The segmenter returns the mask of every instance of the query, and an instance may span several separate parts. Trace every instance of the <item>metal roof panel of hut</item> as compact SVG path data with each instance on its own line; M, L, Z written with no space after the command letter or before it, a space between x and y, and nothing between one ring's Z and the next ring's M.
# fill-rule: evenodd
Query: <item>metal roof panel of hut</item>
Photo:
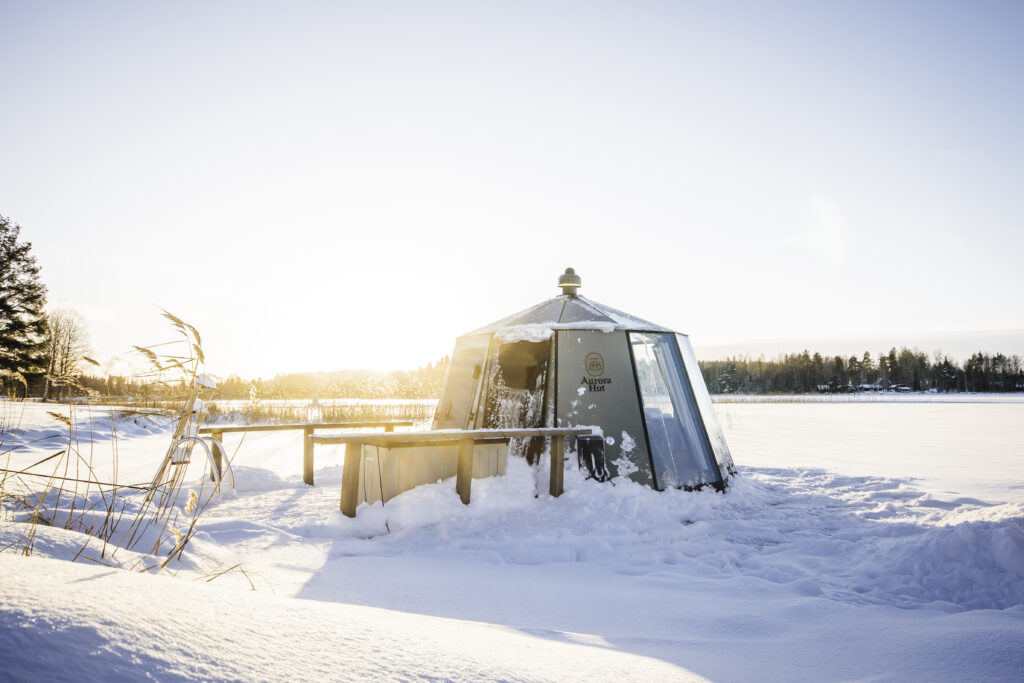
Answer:
M621 330L663 332L670 332L671 330L577 295L567 295L563 294L468 333L464 336L502 332L511 328L568 329L588 329L608 331Z

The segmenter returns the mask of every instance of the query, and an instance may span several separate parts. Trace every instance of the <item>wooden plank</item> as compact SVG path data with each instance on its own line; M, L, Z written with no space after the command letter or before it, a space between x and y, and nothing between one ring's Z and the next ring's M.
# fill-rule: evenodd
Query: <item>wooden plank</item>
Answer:
M488 443L480 445L476 453L477 461L474 466L477 476L481 478L494 476L497 472L497 445Z
M507 445L497 447L497 469L496 474L499 476L505 476L507 472L508 450Z
M390 448L430 447L449 446L456 446L461 443L462 439L453 439L422 441L410 440L378 440L367 434L365 438L347 438L343 441L331 440L324 440L320 437L314 436L312 441L316 444L360 443L377 447ZM508 439L490 439L474 440L479 444L507 443Z
M408 438L416 440L438 440L461 439L470 437L478 440L488 438L521 438L544 437L556 435L568 436L585 435L591 434L591 428L576 427L578 428L520 428L456 430L436 430L412 432L388 433L356 433L338 434L316 437L320 439L339 439L365 437L375 437L383 439L397 439Z
M398 461L397 474L397 488L399 493L407 491L422 483L427 481L424 475L425 465L425 459L416 457L407 449L393 449L390 454Z
M459 446L457 479L456 484L456 489L463 503L467 505L470 503L473 471L474 447L474 442L472 438L468 438L462 440Z
M210 434L214 440L210 445L212 451L214 466L216 470L216 479L219 479L223 470L222 468L223 464L222 460L223 454L217 443L223 444L223 434L219 431L215 431ZM215 480L214 472L211 472L211 480Z
M378 449L378 471L380 478L380 484L382 499L382 503L387 501L402 492L399 486L399 476L400 470L398 453L394 452L390 449Z
M346 444L342 479L340 509L344 515L354 518L358 504L359 479L362 456L362 445L357 443Z
M376 491L376 485L372 486L368 486L367 477L371 468L367 467L368 460L373 460L376 456L376 448L371 446L364 446L361 446L361 453L359 457L360 462L357 477L358 481L357 490L357 506L363 502L371 502L372 500L368 492L371 491ZM376 476L376 468L373 468L373 475Z
M304 483L311 486L314 485L314 445L312 438L314 431L314 427L306 427L303 431L303 479Z
M199 433L209 433L218 432L222 433L235 432L266 431L303 430L308 428L321 429L368 428L384 427L388 431L392 431L395 426L411 426L415 423L411 421L369 421L365 422L308 423L265 424L243 425L219 425L200 428Z
M358 497L358 501L372 504L378 501L385 503L383 484L380 474L380 459L386 451L372 446L364 446L362 452L361 480L363 487L363 493Z
M335 444L351 442L358 442L386 447L398 443L409 444L435 442L453 442L471 438L479 442L486 439L498 439L559 436L578 436L591 434L590 428L536 428L534 429L491 429L469 430L441 430L417 432L377 433L354 433L318 436L314 435L313 440L318 444Z
M452 446L443 444L439 445L421 446L418 451L424 454L431 454L423 459L428 463L429 473L429 481L434 482L457 475L458 469L458 445Z
M558 497L563 493L564 487L563 481L564 477L564 437L559 435L551 437L550 458L550 476L549 491L551 496Z

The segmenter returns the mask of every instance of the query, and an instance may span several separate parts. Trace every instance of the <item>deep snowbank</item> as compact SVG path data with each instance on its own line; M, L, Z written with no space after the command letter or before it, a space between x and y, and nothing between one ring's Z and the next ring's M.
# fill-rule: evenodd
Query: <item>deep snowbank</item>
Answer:
M466 508L451 493L451 482L422 487L385 505L362 506L355 521L334 517L318 529L298 519L296 528L289 528L290 513L278 519L278 525L300 535L333 538L333 555L408 555L438 558L457 557L491 563L529 565L565 562L593 564L634 576L657 573L725 580L755 579L797 588L797 594L826 595L832 600L915 608L927 605L945 611L1006 608L1024 604L1024 506L1019 504L947 503L909 487L906 482L874 478L839 477L822 470L771 470L748 468L725 496L712 492L656 492L633 483L597 484L569 471L567 493L559 499L532 499L533 473L522 462L512 462L506 478L481 482L474 490L474 504ZM298 518L309 519L297 501L293 508Z
M608 649L584 634L529 632L489 624L471 623L365 607L276 597L270 594L223 591L211 585L36 558L21 558L0 554L0 574L5 578L0 598L0 660L5 680L66 680L87 681L134 680L331 680L348 681L393 680L461 681L642 680L686 681L703 679L667 662Z

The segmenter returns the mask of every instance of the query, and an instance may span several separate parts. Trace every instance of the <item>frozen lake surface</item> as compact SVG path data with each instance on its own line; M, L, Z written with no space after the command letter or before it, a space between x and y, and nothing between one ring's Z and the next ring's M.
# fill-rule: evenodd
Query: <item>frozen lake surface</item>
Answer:
M1024 503L1024 400L993 402L816 402L716 403L716 410L736 462L749 467L786 467L817 468L857 476L882 476L900 479L940 496L973 496L987 501Z

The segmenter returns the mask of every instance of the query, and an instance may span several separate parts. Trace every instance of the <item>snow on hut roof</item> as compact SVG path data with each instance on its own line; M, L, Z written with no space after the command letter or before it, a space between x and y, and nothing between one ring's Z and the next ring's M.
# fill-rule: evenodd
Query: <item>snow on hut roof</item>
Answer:
M563 294L471 332L464 336L498 333L503 337L521 337L525 339L541 339L550 336L552 329L589 329L609 332L619 330L670 332L668 329L577 295Z

